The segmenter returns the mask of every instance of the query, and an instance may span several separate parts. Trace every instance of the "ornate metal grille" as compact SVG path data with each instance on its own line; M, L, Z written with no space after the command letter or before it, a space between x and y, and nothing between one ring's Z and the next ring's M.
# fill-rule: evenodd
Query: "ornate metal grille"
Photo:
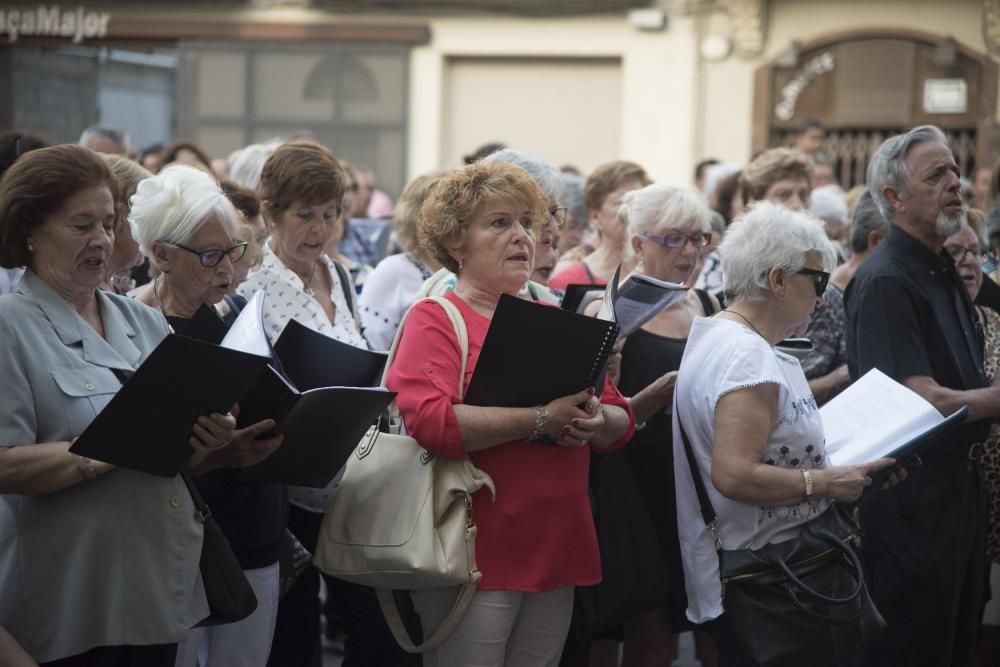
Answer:
M821 151L829 163L833 165L835 177L844 189L865 184L867 167L871 155L886 138L905 132L908 128L899 128L828 130ZM977 131L973 129L943 129L962 175L973 174L976 166ZM772 130L770 146L794 146L796 130Z

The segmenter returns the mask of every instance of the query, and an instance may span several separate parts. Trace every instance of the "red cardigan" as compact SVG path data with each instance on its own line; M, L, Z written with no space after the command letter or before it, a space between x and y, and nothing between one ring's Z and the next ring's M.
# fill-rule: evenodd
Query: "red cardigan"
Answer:
M518 440L469 454L471 461L494 479L497 495L494 504L485 488L474 495L474 515L478 528L476 548L478 566L483 574L479 587L485 590L545 591L571 585L593 585L601 580L600 559L588 495L590 448L570 448ZM397 401L407 432L428 450L442 456L461 459L465 454L457 421L452 405L458 403L457 384L462 354L453 327L443 309L432 302L422 302L414 306L405 323L405 329L387 381L388 388L398 393ZM490 321L452 293L445 296L461 311L468 331L469 353L464 387L468 388ZM634 421L626 401L608 379L601 397L603 403L627 409L630 417L629 429L606 451L623 446L633 435Z

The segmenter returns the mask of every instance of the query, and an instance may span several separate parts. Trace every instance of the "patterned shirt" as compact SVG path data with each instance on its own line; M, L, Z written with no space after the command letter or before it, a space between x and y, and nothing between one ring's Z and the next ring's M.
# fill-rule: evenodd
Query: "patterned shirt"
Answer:
M345 343L367 349L367 345L352 314L339 278L339 274L333 261L323 255L331 282L330 299L336 310L335 321L331 324L320 303L311 295L305 292L302 279L276 256L269 241L265 244L263 261L259 269L251 273L238 290L239 294L248 299L259 290L264 289L267 295L263 308L263 319L265 330L271 343L275 342L289 321L293 319L315 331ZM339 475L324 489L289 486L289 500L295 505L314 512L324 512L332 501L341 476Z

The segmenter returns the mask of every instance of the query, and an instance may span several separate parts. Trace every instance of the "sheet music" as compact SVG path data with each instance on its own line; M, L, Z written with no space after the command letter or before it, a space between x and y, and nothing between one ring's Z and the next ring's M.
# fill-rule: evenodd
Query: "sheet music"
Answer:
M273 354L263 326L263 306L265 295L264 290L258 290L244 307L220 344L223 347L271 358Z
M863 463L885 456L902 444L941 423L944 419L934 406L917 394L876 369L873 369L820 409L826 440L826 452L833 465L849 465Z

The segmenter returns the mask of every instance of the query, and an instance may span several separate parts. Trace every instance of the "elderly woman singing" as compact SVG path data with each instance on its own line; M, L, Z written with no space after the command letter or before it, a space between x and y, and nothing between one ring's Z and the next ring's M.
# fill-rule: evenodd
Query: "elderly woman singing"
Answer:
M456 392L462 360L453 328L443 308L425 300L413 306L388 378L388 388L398 392L398 405L408 432L430 451L453 459L467 456L492 477L498 489L496 503L477 503L477 559L484 576L463 620L445 643L424 655L424 664L431 667L457 665L549 666L558 664L571 616L574 586L595 584L600 578L600 565L587 488L589 450L621 446L634 432L626 401L608 380L597 396L585 389L536 408L480 407L462 404ZM501 294L517 295L531 276L536 233L550 218L545 194L524 170L508 163L483 161L445 176L424 204L418 230L422 241L442 264L457 275L455 290L445 296L459 309L468 332L469 352L465 383L470 379ZM455 589L419 591L412 596L426 628L436 626L450 608ZM530 443L529 436L541 430L557 444ZM525 331L524 336L545 336L543 331Z
M70 453L69 447L121 387L117 374L135 370L168 332L161 314L135 301L97 289L106 276L114 242L116 184L105 162L88 148L61 145L24 154L0 182L0 266L29 266L16 292L0 299L0 394L4 408L0 414L0 546L0 621L37 661L61 666L103 664L172 667L179 638L209 613L199 570L203 531L184 482L115 467ZM234 417L215 413L198 419L191 438L195 463L233 438ZM137 448L143 446L143 432L134 433Z

